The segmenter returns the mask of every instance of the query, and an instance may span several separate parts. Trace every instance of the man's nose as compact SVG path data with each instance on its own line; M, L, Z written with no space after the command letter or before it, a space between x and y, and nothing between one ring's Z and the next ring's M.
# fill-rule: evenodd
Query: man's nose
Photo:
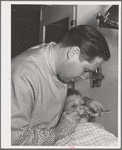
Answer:
M81 75L81 79L84 80L88 79L90 75L90 72L86 72L88 73L84 73Z

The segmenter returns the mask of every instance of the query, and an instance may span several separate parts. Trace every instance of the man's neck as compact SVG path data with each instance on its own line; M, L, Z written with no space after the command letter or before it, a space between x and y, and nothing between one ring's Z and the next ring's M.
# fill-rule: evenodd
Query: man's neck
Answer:
M65 56L66 50L68 48L63 48L59 46L61 45L57 44L55 46L54 44L52 51L51 51L54 62L55 67L56 69L56 73L58 73L58 68L59 70L60 66L64 60L66 56L66 54Z

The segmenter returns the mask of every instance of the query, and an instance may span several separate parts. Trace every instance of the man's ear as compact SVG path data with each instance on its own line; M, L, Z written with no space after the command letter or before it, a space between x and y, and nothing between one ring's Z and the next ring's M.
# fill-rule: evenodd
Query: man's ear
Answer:
M72 47L71 47L67 53L67 55L68 59L72 57L74 57L74 56L79 58L80 52L80 51L79 47L75 46L74 46Z

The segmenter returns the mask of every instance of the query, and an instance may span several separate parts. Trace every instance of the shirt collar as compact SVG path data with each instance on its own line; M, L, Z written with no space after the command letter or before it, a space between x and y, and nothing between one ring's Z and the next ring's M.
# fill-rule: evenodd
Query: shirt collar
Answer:
M51 73L51 74L56 76L57 75L56 70L54 59L53 59L51 51L52 51L54 45L56 45L56 43L54 42L50 42L49 44L45 44L45 49L44 47L45 51L45 55L47 64Z

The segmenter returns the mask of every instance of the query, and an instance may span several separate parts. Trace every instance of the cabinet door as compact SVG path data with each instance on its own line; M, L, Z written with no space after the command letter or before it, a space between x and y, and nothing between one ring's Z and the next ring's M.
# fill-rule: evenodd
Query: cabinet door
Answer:
M76 6L74 5L57 5L49 6L43 5L42 8L42 14L41 27L42 25L41 29L43 29L39 32L41 33L40 36L40 41L41 39L40 43L45 43L43 42L49 43L47 42L53 41L57 42L56 39L58 39L62 38L62 37L71 27L75 26L75 23L73 23L73 19L74 21L76 17L75 15L76 11L75 12Z
M35 9L29 9L29 6L23 5L12 5L11 10L11 43L11 56L12 58L21 53L29 48L38 44L39 44L39 27L40 11Z

